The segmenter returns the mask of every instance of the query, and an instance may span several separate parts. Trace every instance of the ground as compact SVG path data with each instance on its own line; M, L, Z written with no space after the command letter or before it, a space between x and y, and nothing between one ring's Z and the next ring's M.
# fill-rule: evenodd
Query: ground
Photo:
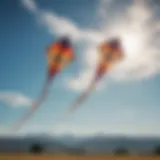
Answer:
M160 157L144 156L145 157L139 156L120 156L122 157L118 156L69 156L65 155L61 156L53 155L36 155L38 156L34 155L18 155L12 154L8 155L2 154L4 155L0 155L0 160L160 160Z

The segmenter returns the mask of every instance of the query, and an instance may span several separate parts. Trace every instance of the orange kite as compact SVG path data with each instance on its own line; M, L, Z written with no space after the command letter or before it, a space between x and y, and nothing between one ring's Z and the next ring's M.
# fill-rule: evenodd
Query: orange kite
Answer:
M19 129L34 112L35 112L45 99L47 95L50 85L54 77L60 72L64 69L73 61L74 57L74 53L70 40L66 37L64 37L62 38L56 42L48 46L47 51L46 49L47 62L48 66L46 82L43 89L41 94L39 98L34 102L30 108L29 112L18 121L17 121L13 127L14 131L15 130Z
M71 105L67 111L67 113L70 113L76 109L85 99L91 92L95 87L98 81L104 76L106 72L110 71L110 69L120 61L121 61L124 56L124 53L121 45L121 41L117 38L113 38L113 39L108 40L99 45L98 48L99 59L97 65L94 78L90 85L88 89L78 97L75 102Z

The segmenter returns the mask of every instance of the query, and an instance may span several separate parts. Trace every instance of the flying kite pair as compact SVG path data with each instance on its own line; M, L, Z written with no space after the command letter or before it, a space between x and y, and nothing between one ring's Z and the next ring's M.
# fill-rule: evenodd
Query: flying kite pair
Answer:
M56 76L56 75L69 65L75 58L75 53L73 47L69 38L67 37L62 37L61 39L56 42L53 43L47 48L46 52L48 68L47 73L46 82L39 98L32 105L28 113L18 121L17 121L13 127L15 131L16 130L19 129L34 112L35 112L45 99L47 95L49 87L50 87L52 81ZM71 105L67 111L70 113L78 107L91 92L95 87L97 83L104 75L107 71L108 71L124 57L124 53L121 44L120 40L116 38L114 38L104 42L98 46L98 53L99 57L96 68L95 74L93 79L88 89L78 97L75 102Z

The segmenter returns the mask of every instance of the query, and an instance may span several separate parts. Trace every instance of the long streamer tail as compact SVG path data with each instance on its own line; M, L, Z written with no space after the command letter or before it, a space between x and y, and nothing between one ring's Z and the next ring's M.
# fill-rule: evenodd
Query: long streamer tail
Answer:
M68 116L76 110L80 104L82 104L87 97L89 97L89 96L91 93L95 88L100 77L95 76L94 79L86 91L81 94L76 100L77 101L73 101L75 102L69 107L61 118L61 120L65 120Z
M28 112L19 120L14 124L12 130L14 131L18 131L16 130L20 129L21 126L24 125L24 124L32 115L39 107L46 98L47 96L51 81L51 78L47 78L46 82L44 86L40 96L37 101L34 102L30 108L29 112Z

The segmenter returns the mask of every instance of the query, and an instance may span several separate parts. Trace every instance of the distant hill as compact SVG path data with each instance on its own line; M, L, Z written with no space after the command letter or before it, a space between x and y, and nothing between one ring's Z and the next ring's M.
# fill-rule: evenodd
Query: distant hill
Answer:
M146 153L151 153L159 144L160 146L160 138L158 137L135 137L115 136L97 135L90 137L78 137L70 135L56 136L51 136L44 134L42 135L30 135L23 137L0 137L0 152L29 152L30 147L34 144L38 144L42 147L43 147L44 152L60 152L81 153L85 152L90 153L112 153L115 148L119 148L122 147L126 149L131 153L141 154Z

